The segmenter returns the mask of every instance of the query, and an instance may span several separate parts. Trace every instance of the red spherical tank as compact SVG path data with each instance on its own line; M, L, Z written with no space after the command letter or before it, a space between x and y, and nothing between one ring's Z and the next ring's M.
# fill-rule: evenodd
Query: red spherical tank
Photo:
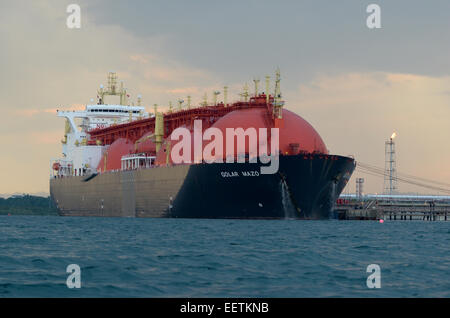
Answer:
M315 129L306 121L301 117L289 110L283 109L282 116L282 126L279 130L279 149L282 154L296 154L299 152L305 152L329 153L322 139ZM268 132L272 126L272 119L266 109L257 108L252 109L233 111L217 121L212 127L220 129L224 136L224 144L226 144L226 128L242 128L245 130L249 128L255 128L258 132L260 128L267 128ZM246 154L250 150L246 144ZM235 154L236 152L236 144L235 146Z
M156 153L156 144L151 140L153 133L149 132L145 134L136 142L136 153L143 153L152 154Z
M103 172L113 170L121 170L121 162L122 156L129 154L134 152L134 147L135 147L133 143L127 139L123 138L119 138L110 145L101 159L97 168L98 171Z
M287 154L292 155L301 152L314 153L323 153L327 155L328 151L322 139L315 129L306 121L303 118L288 110L283 109L282 118L282 124L279 130L279 151L283 154ZM203 159L211 161L221 157L224 162L228 149L226 149L227 139L227 128L236 129L241 127L244 131L250 128L254 128L256 133L257 148L259 144L259 131L261 128L266 129L268 137L270 133L270 128L273 128L273 121L269 114L265 108L253 108L255 109L236 110L224 116L210 127L220 131L222 135L222 149L217 152L214 150L211 155L204 154L205 147L212 141L208 140L201 140ZM167 163L173 163L172 152L179 149L175 146L184 139L172 140L172 134L163 144L157 155L156 164L163 165ZM194 163L194 135L192 129L186 137L190 139L190 163ZM246 137L244 153L248 154L250 149L249 144L250 138ZM237 138L234 136L234 155L238 154L237 143ZM181 151L175 151L177 154L182 155L185 148ZM210 139L215 140L215 136ZM271 153L270 148L267 152ZM205 131L202 132L204 137Z

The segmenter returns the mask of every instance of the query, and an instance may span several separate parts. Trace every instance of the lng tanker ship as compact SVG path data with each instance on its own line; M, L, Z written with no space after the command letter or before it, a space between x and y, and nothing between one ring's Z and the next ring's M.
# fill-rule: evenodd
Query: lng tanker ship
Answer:
M280 90L279 70L276 75L274 93L269 95L270 78L266 76L266 91L259 94L256 79L254 94L250 94L245 86L242 100L227 103L227 86L223 92L223 101L217 102L218 92L214 92L214 102L208 102L206 96L200 106L191 106L190 96L186 105L181 99L176 110L171 104L166 112L160 112L155 104L153 113L147 113L139 95L136 104L130 103L128 95L122 84L118 86L116 73L109 73L107 87L99 86L96 104L86 106L84 111L58 111L58 116L66 119L62 158L51 161L50 195L61 215L70 216L172 217L193 218L282 218L319 219L328 218L333 205L350 178L355 166L354 158L329 154L321 137L311 125L298 115L284 108ZM107 104L104 98L119 97L119 104Z

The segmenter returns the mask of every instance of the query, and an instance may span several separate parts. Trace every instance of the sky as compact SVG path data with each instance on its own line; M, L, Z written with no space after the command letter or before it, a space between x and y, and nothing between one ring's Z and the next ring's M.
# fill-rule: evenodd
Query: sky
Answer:
M396 130L397 168L399 172L450 184L450 0L428 2L409 0L386 1L374 0L311 1L227 0L102 1L98 0L8 1L0 0L0 109L2 113L0 117L0 193L48 193L50 160L61 156L61 141L64 131L64 120L56 117L56 109L82 109L95 95L99 85L105 82L108 71L115 71L133 97L140 93L150 112L154 103L165 106L191 94L194 103L200 103L205 92L209 94L226 86L230 87L230 99L237 98L245 82L251 84L254 77L272 76L278 66L282 72L281 88L286 107L309 121L320 134L331 153L354 156L357 161L384 168L384 142ZM383 188L383 179L355 171L346 192L355 192L355 177L365 177L364 191L368 193L380 193ZM381 9L381 29L369 29L366 25L367 5L377 3ZM81 7L81 29L68 29L66 7L73 2ZM427 193L431 191L399 183L399 191Z

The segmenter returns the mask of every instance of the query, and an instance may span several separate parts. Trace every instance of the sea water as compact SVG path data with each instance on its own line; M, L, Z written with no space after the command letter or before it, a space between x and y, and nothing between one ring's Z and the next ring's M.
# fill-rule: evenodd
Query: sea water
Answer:
M102 218L42 216L0 216L0 297L450 297L450 222L402 221L358 221L242 220ZM66 281L70 274L65 271L70 264L77 264L80 268L81 288L68 288ZM380 288L369 288L367 267L372 264L379 265Z

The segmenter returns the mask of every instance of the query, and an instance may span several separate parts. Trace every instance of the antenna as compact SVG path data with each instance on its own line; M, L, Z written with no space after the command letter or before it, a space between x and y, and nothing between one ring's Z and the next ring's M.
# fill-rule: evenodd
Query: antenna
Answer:
M121 82L120 88L121 89L117 90L117 74L114 72L109 72L107 77L108 81L108 86L106 90L103 85L103 84L100 85L100 89L98 91L99 100L99 104L104 104L104 96L107 95L111 96L118 95L120 98L120 105L124 105L128 103L127 98L128 97L125 88L124 90L123 82Z
M125 98L126 100L126 95L124 94L120 94L120 105L126 104ZM120 92L124 93L123 81L121 81L120 84Z
M282 108L284 104L285 103L281 101L281 96L280 83L281 81L280 70L281 69L277 68L276 73L275 87L274 96L274 112L273 114L275 118L281 119L282 117Z
M224 86L224 107L227 107L227 103L228 87L226 86Z
M115 95L116 93L117 77L116 73L111 71L108 75L108 90L111 94Z
M142 95L140 93L137 97L137 106L141 106L142 99Z
M219 91L215 91L213 92L214 100L214 106L218 105L217 104L217 97L220 93Z
M240 94L240 96L244 97L244 102L247 102L248 100L249 93L248 92L248 87L247 83L245 83L243 89L243 93Z
M255 87L255 97L259 96L258 95L258 87L260 80L256 78L254 79L253 79Z

